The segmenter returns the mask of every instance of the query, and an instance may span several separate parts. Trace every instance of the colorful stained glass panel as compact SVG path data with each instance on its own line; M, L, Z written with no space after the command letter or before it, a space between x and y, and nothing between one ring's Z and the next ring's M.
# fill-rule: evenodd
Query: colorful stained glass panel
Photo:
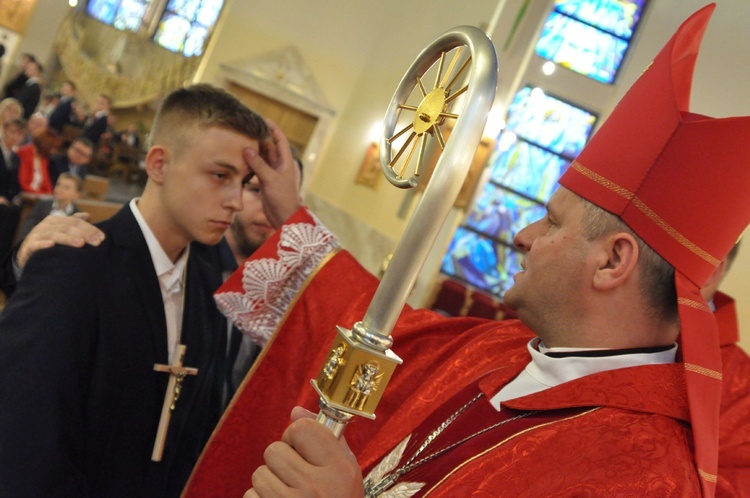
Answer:
M645 0L555 0L555 10L628 40L633 36L634 30L643 12Z
M596 121L596 115L585 110L545 94L542 90L537 88L533 89L527 86L517 92L508 110L508 117L506 129L531 142L572 159L581 151L587 140Z
M111 25L113 22L120 0L90 0L86 7L88 15L104 23Z
M514 249L497 243L491 239L461 227L456 232L448 252L444 258L441 268L442 273L459 278L473 286L498 296L503 294L512 284L512 275L520 270L521 254Z
M552 12L546 22L536 46L536 52L540 57L547 59L593 79L606 83L612 83L616 75L628 46L628 42L569 17L556 12Z
M486 183L473 206L465 225L477 231L511 245L514 235L527 225L539 219L544 215L545 209L542 204L518 195L491 183Z
M116 28L125 31L129 30L130 31L137 32L140 27L147 8L150 1L128 0L122 0L122 1L112 24Z
M559 156L521 140L517 140L506 150L496 149L488 163L491 169L490 180L545 203L549 200L557 185L557 181L569 164L566 160Z

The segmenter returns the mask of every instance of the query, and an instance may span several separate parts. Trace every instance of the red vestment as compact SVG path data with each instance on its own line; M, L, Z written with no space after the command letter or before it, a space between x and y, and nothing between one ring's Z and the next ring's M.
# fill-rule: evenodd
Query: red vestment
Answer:
M718 321L723 373L721 406L719 432L719 468L716 497L750 498L750 421L750 358L736 343L739 339L738 326L734 300L718 291L714 297L715 310L714 314Z
M639 496L700 496L700 487L693 458L684 373L681 364L639 366L599 373L503 403L509 410L540 410L552 423L516 433L500 442L490 439L498 435L493 431L480 439L491 446L474 448L470 457L439 457L419 468L420 474L440 484L429 492L430 496L464 496L478 489L491 496ZM350 327L363 317L377 282L345 252L338 252L308 279L228 408L193 473L185 497L239 496L251 486L251 473L261 464L264 447L281 437L292 407L299 404L317 412L317 396L308 381L317 375L329 351L336 325ZM426 310L406 310L393 332L395 353L403 358L376 411L377 420L354 419L344 433L363 468L370 468L414 430L430 432L430 427L418 428L434 411L438 419L453 409L448 400L476 383L487 399L518 374L530 360L526 345L534 335L517 320L499 322L473 318L446 318ZM488 427L498 415L485 399L482 412L456 424ZM261 262L273 261L281 230L250 259ZM288 223L309 222L309 216L301 210ZM236 274L225 286L241 286L242 275ZM568 416L562 411L583 408L577 416ZM268 282L267 288L279 287L283 279ZM462 437L445 434L446 439Z

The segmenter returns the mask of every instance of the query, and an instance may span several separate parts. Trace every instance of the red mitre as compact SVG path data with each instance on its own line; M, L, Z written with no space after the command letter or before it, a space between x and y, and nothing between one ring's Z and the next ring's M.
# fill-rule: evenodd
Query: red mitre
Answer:
M717 477L719 403L721 391L721 365L716 320L698 291L736 242L750 220L750 205L746 192L750 191L750 148L747 143L750 132L750 116L718 119L693 114L688 111L693 71L702 38L716 4L710 4L687 19L614 109L609 117L561 178L560 184L582 197L618 216L641 238L675 268L675 279L681 328L680 341L686 376L697 463L704 496L713 496Z

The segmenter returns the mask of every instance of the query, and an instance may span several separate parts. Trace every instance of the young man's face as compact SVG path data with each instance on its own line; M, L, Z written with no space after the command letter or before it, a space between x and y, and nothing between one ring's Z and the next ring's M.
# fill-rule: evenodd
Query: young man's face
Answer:
M163 168L163 176L160 195L163 219L170 241L186 244L193 240L207 244L217 244L230 225L234 214L243 209L243 182L250 170L243 158L243 150L250 147L258 152L259 142L232 130L217 127L201 128L197 127L183 140L185 149L177 153L168 150L169 159Z
M53 194L55 199L61 207L65 207L71 202L75 201L81 196L76 186L76 182L72 178L59 177L54 187Z
M581 226L584 209L582 200L562 186L550 199L545 217L521 230L514 238L514 243L524 254L521 271L514 276L514 284L504 295L504 302L517 311L519 317L537 333L553 320L559 320L574 311L585 285L592 280L587 273L587 258L590 242L585 239ZM547 344L554 347L562 344Z
M15 125L9 125L4 128L3 139L5 146L9 148L15 147L21 143L25 136L25 130L22 129Z
M93 148L84 143L75 140L68 148L67 153L68 158L71 163L80 166L89 164L93 154Z

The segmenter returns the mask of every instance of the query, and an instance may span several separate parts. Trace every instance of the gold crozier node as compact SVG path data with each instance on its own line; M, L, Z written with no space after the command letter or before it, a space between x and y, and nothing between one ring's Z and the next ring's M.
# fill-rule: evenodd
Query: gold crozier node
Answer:
M375 418L374 412L384 389L401 359L389 350L383 352L364 344L353 337L352 331L337 326L337 334L323 367L312 383L318 393L328 406L345 413L360 415L371 419Z
M171 365L155 364L153 369L158 372L168 372L170 376L164 400L154 445L151 457L152 461L161 461L172 412L175 410L176 404L180 396L183 380L188 375L197 375L199 369L182 366L184 359L186 348L184 344L178 344Z

